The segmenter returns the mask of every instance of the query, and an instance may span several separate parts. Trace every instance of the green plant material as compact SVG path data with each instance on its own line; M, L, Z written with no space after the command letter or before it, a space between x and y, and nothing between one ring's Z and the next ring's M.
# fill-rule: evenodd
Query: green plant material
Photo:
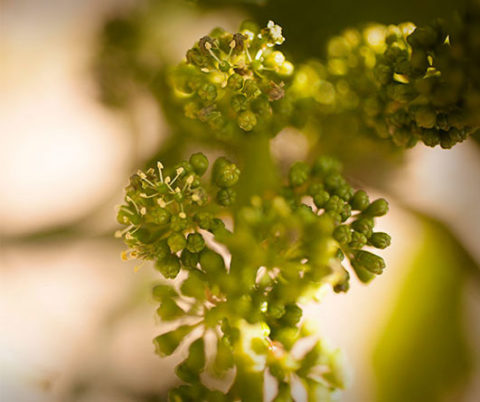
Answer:
M329 157L318 157L313 164L294 163L277 194L270 189L261 195L254 195L247 204L226 208L218 199L218 190L233 190L239 184L240 170L224 157L218 158L213 165L210 180L201 178L197 172L206 170L193 167L200 160L204 168L209 162L197 155L169 169L158 163L156 170L140 171L132 177L126 189L125 204L120 207L123 216L133 217L124 223L126 228L118 233L129 247L123 257L156 261L155 266L166 279L175 279L184 270L186 274L183 279L156 286L153 291L154 298L161 303L156 312L163 321L194 322L217 337L217 348L210 374L221 378L230 369L235 369L235 379L227 394L211 394L200 376L205 367L205 352L203 335L190 345L188 358L176 368L177 376L191 386L172 389L171 400L195 396L199 398L240 398L244 400L260 400L264 371L268 370L280 382L276 400L290 400L290 379L295 375L304 381L306 387L314 387L310 382L322 365L321 381L332 390L344 388L335 352L317 347L307 363L291 354L291 349L305 336L301 331L303 311L298 301L313 300L319 288L329 285L335 292L348 291L350 276L341 263L345 258L350 261L356 273L363 269L369 275L380 274L385 266L382 258L361 248L367 244L367 235L376 245L387 246L386 233L373 233L375 216L385 214L385 200L375 201L359 214L352 216L350 202L354 196L353 190L341 174L341 164ZM157 352L162 356L172 354L194 326L185 324L154 339ZM205 239L204 231L210 232L217 244L226 248L230 254L229 264ZM158 208L168 212L170 220L161 222L150 219L150 215L158 215ZM315 207L309 200L324 192L328 201ZM228 230L220 217L233 220L233 230ZM355 240L355 234L363 236L364 241Z
M464 318L462 313L463 297L468 271L478 268L450 232L441 224L422 218L423 228L421 233L422 239L414 261L408 268L408 274L397 297L387 325L375 349L374 362L378 391L377 402L423 401L445 401L455 394L455 390L464 385L471 368L470 355L463 330Z
M364 248L370 246L382 250L392 243L389 234L375 231L375 220L388 212L388 202L380 198L372 202L364 190L355 191L342 174L342 164L334 157L323 153L339 143L336 154L364 155L374 148L391 154L422 141L427 145L449 148L478 128L478 44L473 38L480 13L473 12L471 19L463 17L450 27L441 22L416 28L411 23L394 26L369 25L361 30L350 29L329 41L326 61L312 60L295 66L276 48L284 42L281 28L271 21L262 30L254 23L244 22L235 34L217 28L197 41L178 66L162 70L137 59L142 46L141 21L125 19L112 24L108 41L124 61L135 70L127 85L136 83L161 105L172 131L167 158L200 145L220 153L209 172L209 159L200 152L166 167L159 161L132 176L116 219L125 228L117 233L128 247L122 258L154 262L166 283L154 288L154 299L160 303L157 313L165 321L178 320L178 328L154 338L157 354L172 355L187 334L197 327L204 331L190 346L188 357L176 369L178 377L187 383L170 391L170 401L263 401L264 373L269 372L278 384L277 401L291 400L292 381L297 378L304 387L309 401L330 401L345 385L338 352L325 349L320 342L301 359L291 351L309 335L304 324L302 304L316 299L320 289L329 286L335 293L348 291L351 272L366 284L386 269L383 258ZM293 164L285 175L272 156L269 141L285 127L299 128L308 138L308 157ZM222 378L229 369L234 377L226 393L209 389L203 382L206 375ZM205 370L205 335L216 336L216 350L211 370ZM128 108L128 100L109 82L111 99ZM130 32L113 47L116 30ZM113 74L112 81L125 90L125 84Z

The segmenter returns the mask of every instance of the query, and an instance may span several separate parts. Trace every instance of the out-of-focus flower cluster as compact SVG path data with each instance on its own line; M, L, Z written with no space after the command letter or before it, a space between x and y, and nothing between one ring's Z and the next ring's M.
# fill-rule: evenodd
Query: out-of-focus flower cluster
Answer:
M188 334L197 334L189 349L188 357L176 369L177 376L187 383L171 392L171 400L257 400L262 393L265 369L277 380L279 387L277 398L288 397L293 377L299 377L313 400L322 393L326 395L344 386L337 353L327 350L318 341L303 357L296 356L291 349L310 334L301 322L302 310L299 304L316 298L321 288L330 285L337 292L348 290L349 275L341 260L346 256L358 277L366 282L385 268L383 258L361 248L368 246L384 248L390 244L390 238L386 233L374 232L374 218L386 214L388 204L382 199L371 202L364 191L355 192L342 176L340 164L331 158L319 157L312 166L300 161L292 166L286 184L279 193L253 196L247 205L237 205L235 209L221 207L231 206L240 172L236 166L221 156L212 166L211 185L205 185L199 177L207 171L208 161L203 154L194 154L191 158L168 170L160 164L154 169L132 176L125 198L126 204L120 207L118 220L127 227L120 233L129 248L124 257L155 261L155 267L166 281L153 289L154 298L160 302L157 312L163 321L178 321L179 327L154 338L156 351L163 356L172 354ZM205 386L200 375L204 372L221 379L232 368L236 369L234 382L226 393L211 390ZM213 360L207 365L205 339L206 332L216 336L216 348ZM219 244L226 248L230 263L217 251ZM224 219L233 219L233 230L227 230Z
M443 148L450 148L479 128L478 109L480 102L479 69L480 51L479 38L480 12L467 14L449 26L443 20L419 28L409 23L396 26L370 25L362 30L348 29L340 36L331 39L328 45L328 55L325 63L314 61L297 68L292 90L300 98L311 98L315 101L313 107L320 121L326 116L337 115L340 120L345 113L356 113L359 124L382 139L390 139L399 147L413 147L419 140L429 146L439 145Z

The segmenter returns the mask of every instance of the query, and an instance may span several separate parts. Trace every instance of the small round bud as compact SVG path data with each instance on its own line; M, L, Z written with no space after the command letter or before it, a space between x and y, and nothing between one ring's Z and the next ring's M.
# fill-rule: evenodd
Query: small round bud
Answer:
M215 85L206 83L208 84L204 84L202 87L201 86L197 92L198 95L202 100L210 102L215 100L217 97L217 91Z
M333 172L338 173L341 171L342 167L341 163L337 159L327 156L321 156L314 162L313 169L313 175L321 175L323 176L329 173Z
M375 247L381 249L383 249L387 247L391 244L391 238L387 233L381 232L375 232L377 233L373 233L369 239L369 244L370 244Z
M239 94L234 96L233 96L230 101L233 110L237 113L239 113L247 108L248 104L247 99L244 95Z
M324 207L326 211L332 211L330 212L340 213L343 211L343 207L344 203L337 195L334 195L329 198L329 200L325 203Z
M180 270L180 264L179 260L177 256L172 254L167 257L163 259L156 262L155 267L164 277L168 279L172 279L176 278Z
M365 235L367 238L371 236L373 230L374 224L373 219L371 218L365 217L361 217L354 222L353 221L351 225L354 230Z
M151 209L151 214L147 215L147 220L149 220L156 224L161 225L163 225L169 223L171 215L169 211L164 208L157 208L159 207Z
M319 208L323 208L329 199L330 198L330 194L324 190L314 194L313 199L314 202L318 209Z
M357 250L355 253L354 262L359 266L374 274L381 274L384 268L385 268L385 264L384 259L374 254L367 251L361 250Z
M362 233L355 231L352 234L352 239L350 243L349 242L349 247L353 249L360 249L366 245L368 240L366 236Z
M228 78L227 85L228 88L232 89L237 91L242 89L244 82L244 80L242 76L236 73L234 73Z
M250 131L254 129L257 124L257 119L255 115L256 114L251 111L246 111L242 112L238 115L237 120L238 125L242 130L246 131Z
M338 241L341 244L346 244L350 243L352 239L352 235L350 227L346 225L340 225L335 228L333 235L334 239Z
M221 157L216 160L214 164L212 173L212 177L216 185L224 188L231 187L237 183L240 175L240 171L235 164L230 162L225 158Z
M300 186L305 183L308 179L310 174L310 166L304 162L297 162L290 167L289 175L289 179L291 184L296 187Z
M199 153L192 154L189 160L190 164L191 164L195 172L199 175L203 175L208 168L209 164L209 162L207 158L204 154L199 152Z
M437 118L435 111L431 108L427 107L419 107L415 112L415 120L418 126L427 129L432 128L435 126Z
M208 249L204 249L200 255L200 264L202 268L205 272L213 272L223 270L225 269L225 264L223 259L221 255L212 250Z
M187 219L183 218L179 215L173 215L170 220L170 227L173 231L177 232L181 232L185 230L187 226Z
M212 214L207 212L200 212L195 215L194 219L201 229L208 230L212 227L211 226L213 218Z
M196 268L197 265L199 261L199 255L195 253L190 252L189 250L185 248L182 252L181 255L181 261L184 266L190 268Z
M186 245L187 250L191 252L192 253L198 253L202 251L204 249L205 245L205 241L203 237L200 233L190 233L187 238Z
M358 190L353 196L350 200L349 202L353 210L363 211L364 210L369 206L369 198L366 192L362 190Z
M167 242L170 249L172 253L176 253L184 249L187 243L186 239L185 239L184 235L178 232L175 232L168 237Z
M376 200L369 205L363 212L366 215L376 217L385 215L388 211L388 202L384 199L381 198Z
M298 305L294 304L289 304L285 306L285 313L281 318L281 322L286 325L292 327L296 326L296 325L300 320L302 316L303 312L301 308Z
M219 204L223 206L230 206L234 204L236 200L236 191L231 188L223 188L219 190L217 194L216 199Z

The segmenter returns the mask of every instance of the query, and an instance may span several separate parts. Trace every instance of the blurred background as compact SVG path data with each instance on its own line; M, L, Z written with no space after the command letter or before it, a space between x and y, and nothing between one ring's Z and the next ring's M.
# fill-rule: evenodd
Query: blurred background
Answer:
M5 402L42 401L160 401L174 382L173 366L179 357L160 359L154 354L151 340L162 326L154 317L155 304L150 299L150 287L158 278L147 265L135 274L132 263L121 262L122 242L112 238L116 227L114 206L120 203L128 176L155 154L169 133L165 118L151 99L140 94L126 109L107 107L101 102L96 65L104 22L111 17L143 10L150 39L142 53L148 62L160 65L179 62L188 47L216 25L233 30L247 15L262 24L271 19L284 27L286 53L296 60L322 55L328 38L347 27L367 22L396 23L407 21L422 23L451 14L463 2L405 0L394 3L367 0L362 2L309 0L219 1L212 1L54 0L0 0L0 400ZM348 294L327 294L320 305L307 306L307 315L313 319L330 345L343 349L352 382L340 400L350 402L479 401L480 393L480 146L472 138L448 151L420 146L406 153L397 167L389 170L388 179L355 174L357 166L347 166L354 180L391 201L391 212L378 225L393 236L393 245L384 254L388 269L367 287L353 280ZM285 132L274 145L296 141L296 152L302 156L302 145L294 133Z

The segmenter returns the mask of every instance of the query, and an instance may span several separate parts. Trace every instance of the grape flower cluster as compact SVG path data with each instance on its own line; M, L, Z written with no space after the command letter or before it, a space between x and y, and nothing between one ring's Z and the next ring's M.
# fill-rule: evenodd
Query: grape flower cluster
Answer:
M265 371L275 379L278 387L276 401L290 400L292 380L300 379L311 401L322 400L345 384L338 353L330 350L319 340L309 344L300 355L296 349L312 335L307 322L302 321L302 304L318 297L319 291L330 285L336 292L348 291L350 274L342 262L346 259L359 279L365 282L382 273L385 264L382 258L363 248L367 246L382 249L390 245L390 237L386 233L374 231L374 218L387 214L388 204L382 198L371 202L364 190L354 191L341 174L341 165L334 159L325 156L317 158L313 164L298 162L292 166L283 187L276 192L253 195L248 203L234 206L236 187L241 173L237 166L222 156L212 165L210 184L201 178L208 169L208 159L200 152L170 169L158 163L157 168L133 174L126 189L125 204L120 207L117 220L127 227L118 233L129 247L123 257L152 261L165 280L153 288L153 297L160 303L157 313L163 321L177 321L177 327L156 337L154 343L157 353L163 357L174 353L187 336L192 339L186 359L176 367L176 374L185 383L170 392L170 401L247 401L262 400ZM208 387L208 377L225 378L229 373L235 375L227 390ZM206 340L209 333L216 338L214 350L209 350Z
M480 47L477 42L480 14L478 10L449 25L440 19L429 25L416 27L410 23L386 26L377 24L368 26L361 30L349 29L339 36L332 38L328 45L328 55L325 62L313 61L298 68L293 84L298 97L310 97L315 100L316 112L319 116L337 114L341 117L344 112L356 113L359 123L382 139L390 139L399 147L413 147L419 140L429 147L439 145L443 148L450 148L480 128L477 111L480 101L479 69Z
M218 27L207 36L201 38L186 54L186 60L174 68L171 74L171 82L176 94L175 100L181 103L186 117L204 123L217 140L231 141L251 132L271 131L270 126L279 124L279 115L287 113L288 105L283 99L285 94L284 84L293 74L293 66L276 47L284 42L281 28L270 20L265 28L259 29L256 24L249 22L242 23L239 32L232 34Z

